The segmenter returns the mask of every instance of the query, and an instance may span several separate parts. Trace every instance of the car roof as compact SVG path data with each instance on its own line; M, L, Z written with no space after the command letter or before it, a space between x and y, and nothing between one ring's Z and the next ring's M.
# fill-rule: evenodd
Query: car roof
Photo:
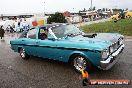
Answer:
M67 23L55 23L53 24L46 24L42 26L36 26L39 28L44 28L48 29L54 27L60 27L62 25L71 25ZM22 38L23 37L26 32L27 34L27 31L31 30L37 27L32 27L31 29L27 30L26 30L21 34L20 38Z
M65 25L70 25L67 23L56 23L52 24L47 24L43 26L37 26L40 28L44 28L45 26L46 29L50 29L49 28L58 26Z

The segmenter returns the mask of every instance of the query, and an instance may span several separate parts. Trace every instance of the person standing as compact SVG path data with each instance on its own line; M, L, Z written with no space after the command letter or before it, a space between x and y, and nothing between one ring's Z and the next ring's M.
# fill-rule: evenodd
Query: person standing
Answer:
M8 25L6 29L7 33L11 32L10 31L10 25Z
M10 33L11 33L15 32L13 28L13 27L10 26Z
M23 28L23 32L24 31L29 29L29 26L26 20L27 19L25 19L22 24Z
M1 39L4 38L4 34L5 32L3 28L3 26L1 26L0 29L0 35Z
M91 82L89 78L89 75L86 69L82 68L82 79L83 77L82 84L83 86L87 86L88 83L90 86Z

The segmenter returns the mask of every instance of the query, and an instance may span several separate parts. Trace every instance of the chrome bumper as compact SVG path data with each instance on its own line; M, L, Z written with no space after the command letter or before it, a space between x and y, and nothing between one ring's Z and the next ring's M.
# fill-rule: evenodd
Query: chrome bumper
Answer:
M104 61L100 61L100 65L99 68L100 68L104 70L108 70L109 69L117 62L121 55L125 45L123 44L113 53Z

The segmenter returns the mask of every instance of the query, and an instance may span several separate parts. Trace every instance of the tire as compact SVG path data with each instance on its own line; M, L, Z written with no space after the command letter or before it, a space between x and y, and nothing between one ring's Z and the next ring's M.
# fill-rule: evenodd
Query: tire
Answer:
M22 59L26 60L29 59L30 56L26 53L24 48L21 48L19 52Z
M75 55L77 56L73 56L71 62L71 64L75 71L79 72L80 74L82 70L82 68L83 68L87 70L89 72L90 72L92 68L92 64L89 62L91 61L89 61L84 57L80 55Z

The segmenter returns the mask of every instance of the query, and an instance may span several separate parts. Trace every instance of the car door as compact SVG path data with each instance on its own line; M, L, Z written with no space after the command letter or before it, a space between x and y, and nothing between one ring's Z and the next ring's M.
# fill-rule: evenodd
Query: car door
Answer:
M63 50L63 46L60 45L64 44L64 42L57 38L53 32L53 31L49 29L48 32L48 39L43 40L39 39L37 41L37 47L38 45L37 51L37 55L40 57L52 59L62 61L66 61L66 59L68 56L69 51L68 53L64 48ZM57 33L61 34L62 30L63 29L57 29ZM63 56L62 54L63 52Z
M37 50L37 56L45 58L49 58L56 59L56 55L58 54L54 54L57 52L55 52L57 49L57 42L54 38L54 36L52 36L49 32L48 34L48 38L44 40L38 38L37 43L37 47L38 45ZM38 30L43 30L45 28L41 28ZM41 35L41 33L38 34ZM42 31L40 31L40 32L41 32Z
M48 58L54 58L55 46L57 46L53 43L55 42L50 40L46 39L48 40L38 40L37 45L38 43L37 54L39 57Z
M27 53L30 55L36 56L36 37L37 29L33 28L35 29L32 29L28 31L25 39L22 39L23 43L24 41L24 46Z

